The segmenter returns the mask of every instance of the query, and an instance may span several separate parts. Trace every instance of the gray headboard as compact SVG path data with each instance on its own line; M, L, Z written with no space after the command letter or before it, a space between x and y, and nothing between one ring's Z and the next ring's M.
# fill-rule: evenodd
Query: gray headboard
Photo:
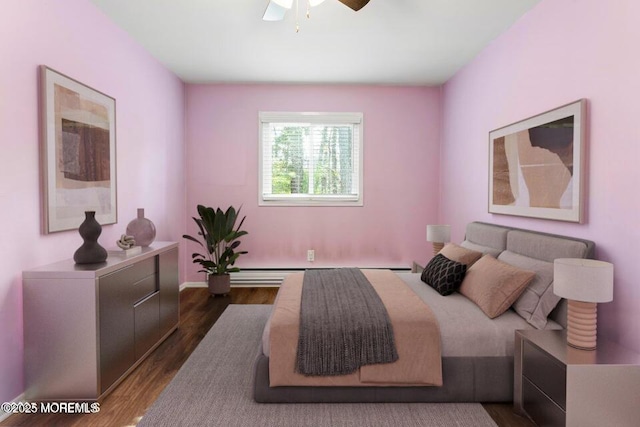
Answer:
M594 258L595 243L589 240L516 228L481 222L471 222L466 226L465 241L465 246L485 253L489 253L496 257L503 251L508 251L528 257L550 262L557 258ZM549 317L566 328L566 301L562 300L554 310Z

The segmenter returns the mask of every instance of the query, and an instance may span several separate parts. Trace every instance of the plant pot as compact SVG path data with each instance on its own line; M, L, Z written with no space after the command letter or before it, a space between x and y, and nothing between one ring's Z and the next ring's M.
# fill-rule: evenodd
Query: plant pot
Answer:
M223 274L219 275L217 274L215 275L208 275L208 286L210 294L214 296L217 295L227 295L230 291L230 274Z

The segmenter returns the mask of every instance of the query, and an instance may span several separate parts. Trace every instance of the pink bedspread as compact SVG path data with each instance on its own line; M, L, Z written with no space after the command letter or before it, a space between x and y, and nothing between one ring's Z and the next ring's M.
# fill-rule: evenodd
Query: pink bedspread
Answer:
M278 299L271 318L269 343L270 347L269 364L270 386L409 386L442 385L441 350L439 325L431 310L396 274L388 270L362 270L384 303L393 326L396 346L400 358L395 363L362 366L358 372L349 375L308 377L295 372L297 347L299 332L300 298L302 293L303 273L290 274L283 282L279 291Z

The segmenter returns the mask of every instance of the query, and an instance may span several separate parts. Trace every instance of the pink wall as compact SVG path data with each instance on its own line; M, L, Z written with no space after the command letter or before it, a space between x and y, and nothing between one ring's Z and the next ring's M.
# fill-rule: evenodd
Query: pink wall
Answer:
M437 217L440 106L440 89L411 87L240 85L188 85L187 90L187 212L193 216L197 204L226 207L230 205L241 206L247 217L244 228L250 233L243 241L243 247L250 252L238 261L239 267L309 267L354 265L361 266L395 266L410 267L412 260L424 260L430 250L425 239L425 226ZM258 111L352 111L364 113L364 207L258 207ZM195 267L189 266L188 280L195 281L205 280ZM316 258L313 264L306 262L306 249L314 249ZM196 226L190 223L187 230L194 232Z
M125 231L126 225L136 214L136 208L144 207L148 217L155 222L158 232L158 240L179 240L185 226L184 165L184 86L178 78L167 71L87 0L65 0L64 5L59 2L35 0L16 0L4 3L0 16L0 144L0 198L2 205L0 212L0 324L0 401L12 400L23 392L22 286L21 271L26 269L71 257L82 241L75 230L47 235L41 235L39 179L38 66L44 64L108 94L116 99L117 137L118 223L104 227L100 242L105 246L115 246L115 240Z
M121 234L138 207L143 207L158 229L158 240L179 240L184 230L195 231L185 214L194 215L197 202L215 206L242 205L249 233L242 246L251 253L240 260L240 267L307 267L306 249L316 249L315 266L409 266L412 260L424 260L432 250L425 240L425 225L439 220L452 224L454 240L461 240L466 222L480 220L593 239L598 245L597 255L616 264L615 302L600 306L600 333L640 351L640 287L635 283L640 274L635 245L639 238L640 200L637 196L640 123L633 94L640 93L640 58L629 51L640 39L640 30L634 17L640 16L640 4L630 0L620 0L614 7L598 0L544 0L446 84L443 91L437 88L351 86L220 85L183 85L86 0L66 0L63 8L55 2L23 0L7 3L0 15L0 145L4 155L0 157L0 225L4 237L0 243L0 401L12 400L22 392L22 313L21 270L70 257L80 241L75 231L40 235L37 65L45 64L117 98L119 224L105 227L100 240L108 247ZM582 225L487 214L487 138L490 130L583 97L589 99L590 126L587 222ZM363 111L365 126L365 205L361 207L257 207L258 112L263 111ZM183 251L182 280L202 281ZM183 142L186 122L186 156Z
M452 224L454 237L461 240L464 224L472 220L481 220L508 225L582 237L596 241L598 257L615 264L614 302L600 305L599 336L609 338L640 351L640 266L637 247L640 240L640 169L637 165L640 154L640 109L636 100L640 90L640 57L631 51L640 41L640 3L634 0L621 0L613 3L596 0L543 0L444 86L442 156L442 197L441 220ZM487 214L488 162L488 134L491 130L579 99L587 98L589 102L589 147L587 219L584 225Z

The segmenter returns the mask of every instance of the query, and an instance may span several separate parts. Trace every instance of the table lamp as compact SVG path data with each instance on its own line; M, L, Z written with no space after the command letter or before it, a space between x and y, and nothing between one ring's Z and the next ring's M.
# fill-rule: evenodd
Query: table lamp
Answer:
M610 302L613 298L613 265L607 262L589 259L560 258L554 261L554 279L553 290L556 295L568 299L567 330L567 341L570 346L584 350L594 350L596 346L597 322L597 302Z
M434 254L435 256L443 247L445 242L448 242L450 239L450 225L427 225L426 234L426 241L432 242Z

